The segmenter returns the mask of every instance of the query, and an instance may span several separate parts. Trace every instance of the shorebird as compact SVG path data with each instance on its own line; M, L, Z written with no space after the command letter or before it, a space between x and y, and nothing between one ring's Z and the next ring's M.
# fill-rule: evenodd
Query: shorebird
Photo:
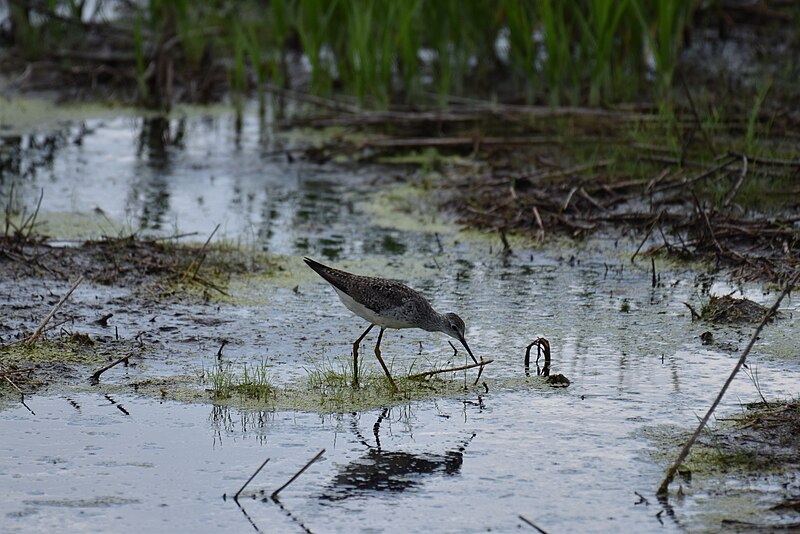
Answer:
M385 329L419 328L428 331L440 331L458 340L464 347L476 365L483 365L476 360L465 339L465 323L456 313L438 313L422 295L398 281L375 277L362 276L332 268L305 257L304 262L325 280L332 285L344 305L352 312L368 321L370 325L353 344L354 370L353 387L358 387L358 349L361 342L374 326L379 326L380 330L375 348L375 354L391 384L394 391L398 389L381 355L380 346Z

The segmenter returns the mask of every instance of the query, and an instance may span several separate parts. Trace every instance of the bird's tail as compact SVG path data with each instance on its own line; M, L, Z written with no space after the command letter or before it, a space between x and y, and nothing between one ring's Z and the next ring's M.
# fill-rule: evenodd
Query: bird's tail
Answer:
M345 281L346 276L342 276L348 274L320 263L308 257L304 257L304 262L313 270L324 279L335 287L346 292L347 292Z

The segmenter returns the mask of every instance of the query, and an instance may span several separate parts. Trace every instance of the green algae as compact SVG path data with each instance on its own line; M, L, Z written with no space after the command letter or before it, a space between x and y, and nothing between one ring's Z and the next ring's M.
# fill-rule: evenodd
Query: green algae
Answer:
M369 199L358 203L359 209L368 214L373 225L400 231L430 234L439 234L442 241L450 244L454 241L485 244L495 247L497 252L501 252L504 246L498 232L475 229L459 225L452 214L442 210L443 200L438 188L441 177L431 173L422 183L408 183L387 188L371 195ZM511 249L539 249L545 246L544 240L524 232L510 232L505 237ZM580 249L581 243L560 235L548 236L547 245L553 248L573 251Z
M81 365L85 366L102 364L108 360L109 354L124 350L117 344L112 348L98 344L86 334L74 333L63 339L53 339L40 341L33 345L21 344L4 346L0 347L0 363L7 366L32 365L57 362L63 364Z
M564 392L563 388L551 388L544 377L484 379L478 384L473 383L474 379L469 377L465 380L457 378L436 377L426 380L411 378L410 373L394 377L400 391L396 394L384 374L375 372L362 373L358 388L352 387L352 374L325 367L310 371L304 381L282 385L271 384L268 371L264 380L248 378L238 369L224 363L222 372L205 370L198 375L180 375L145 379L126 384L117 383L103 385L104 391L119 393L135 393L143 396L189 403L206 403L249 410L296 411L323 413L336 413L357 412L376 408L405 405L415 401L482 396L494 391L534 390L547 394L558 394ZM269 364L262 364L267 370Z
M68 104L58 103L53 99L24 97L19 95L6 98L0 98L0 126L6 133L25 133L31 130L45 128L65 122L94 118L128 116L138 116L140 112L130 107L119 107L97 103Z
M37 233L46 236L51 240L66 241L74 241L90 239L99 239L106 236L121 236L128 230L126 226L109 218L99 210L90 212L40 212L37 217Z
M122 117L128 117L133 119L159 117L165 116L163 112L145 110L128 105L115 103L111 101L101 102L59 102L52 96L42 95L31 97L17 94L0 99L0 127L6 134L25 134L32 131L49 130L65 124L94 119L114 119ZM235 108L228 104L202 105L176 104L168 115L172 118L201 115L206 116L220 116L229 115ZM0 89L4 84L0 78Z
M439 210L434 197L429 190L415 185L402 185L389 188L374 194L367 200L357 204L358 208L371 216L371 221L375 226L409 232L416 232L450 234L457 232L458 228L453 224L445 219Z
M206 248L197 245L173 244L169 248L180 260L169 275L158 281L154 286L160 293L162 297L177 297L188 302L199 300L205 302L212 301L243 305L254 305L260 303L256 292L252 291L253 287L269 282L290 284L286 280L291 278L287 276L289 272L285 266L285 260L274 255L233 246L211 246Z

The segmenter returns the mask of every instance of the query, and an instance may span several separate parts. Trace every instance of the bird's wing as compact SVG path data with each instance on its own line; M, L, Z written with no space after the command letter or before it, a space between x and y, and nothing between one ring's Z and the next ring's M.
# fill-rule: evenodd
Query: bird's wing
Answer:
M359 303L375 312L380 313L399 308L403 309L417 305L430 306L421 295L401 282L393 280L356 275L326 266L309 258L303 258L309 267L337 289L345 293Z

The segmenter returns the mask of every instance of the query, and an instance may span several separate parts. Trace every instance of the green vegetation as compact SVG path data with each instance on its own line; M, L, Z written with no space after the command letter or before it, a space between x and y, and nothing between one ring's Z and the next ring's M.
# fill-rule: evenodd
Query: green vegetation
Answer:
M270 382L269 364L265 360L255 365L242 364L241 373L236 373L231 363L222 363L203 370L202 381L210 385L210 392L212 400L229 399L237 395L241 398L263 402L267 402L275 398L277 390Z
M183 99L207 102L221 78L235 94L270 82L279 85L289 83L287 63L297 63L301 54L309 61L311 91L326 95L338 87L362 103L384 108L394 102L425 103L431 90L441 106L458 94L494 98L506 80L512 88L501 96L515 100L594 105L633 98L646 88L665 89L671 84L686 30L698 3L692 0L584 0L575 2L508 0L469 1L451 0L275 0L265 3L254 0L194 2L186 0L151 0L143 5L119 0L102 1L100 15L88 13L89 6L80 0L34 3L12 0L10 14L12 42L30 60L60 57L67 63L91 53L90 37L101 33L115 51L114 61L128 65L126 73L141 102L153 107L168 107L182 84Z
M76 332L72 333L64 333L46 340L38 342L34 345L21 344L0 346L0 364L4 366L14 366L45 363L54 363L94 366L105 363L113 356L122 349L118 346L113 347L102 346L98 347L95 341L88 334Z
M720 297L716 296L711 296L709 300L702 305L699 315L701 319L714 323L757 323L761 321L768 310L767 308L752 301L745 298L738 299L727 295Z

